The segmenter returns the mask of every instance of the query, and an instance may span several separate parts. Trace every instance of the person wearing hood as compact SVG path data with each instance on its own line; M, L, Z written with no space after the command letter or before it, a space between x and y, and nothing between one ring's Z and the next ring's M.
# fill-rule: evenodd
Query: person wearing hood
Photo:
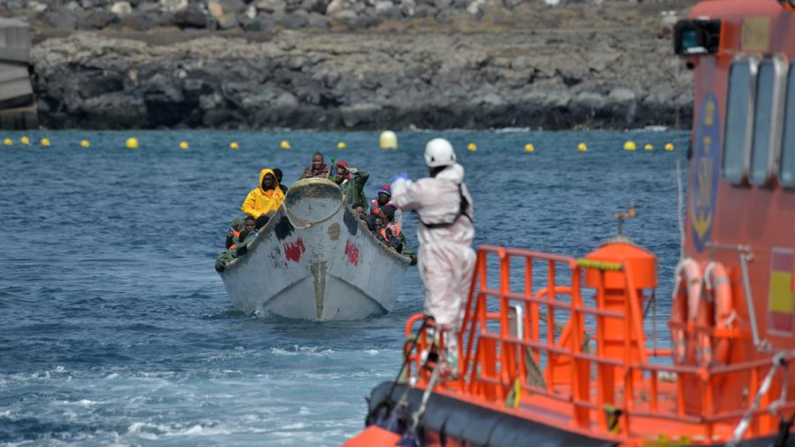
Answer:
M425 162L429 169L429 177L412 182L405 173L395 176L392 185L392 203L404 211L415 211L419 216L418 233L419 246L418 253L418 269L423 282L425 299L424 306L426 314L434 317L437 327L446 332L446 355L450 364L455 365L457 361L456 333L461 323L463 306L466 302L476 260L476 254L472 247L475 232L473 222L473 201L464 182L464 168L456 162L456 156L451 144L446 139L436 138L427 143L424 156Z
M356 168L349 168L347 161L341 160L336 163L337 174L330 179L339 186L344 197L348 204L364 203L368 203L364 194L364 187L369 178L369 174L365 171L361 171Z
M243 213L256 219L261 215L273 211L277 211L281 203L284 198L284 194L280 188L279 183L272 169L264 169L260 171L258 188L251 190L244 201L241 209Z

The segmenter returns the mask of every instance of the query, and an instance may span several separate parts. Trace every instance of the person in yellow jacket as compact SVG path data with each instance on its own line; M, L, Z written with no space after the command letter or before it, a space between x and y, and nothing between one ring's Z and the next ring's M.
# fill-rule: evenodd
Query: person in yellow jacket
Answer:
M242 205L241 209L243 213L256 219L263 214L273 211L277 211L281 203L285 196L279 186L278 180L273 170L269 169L262 169L259 175L259 187L250 191Z

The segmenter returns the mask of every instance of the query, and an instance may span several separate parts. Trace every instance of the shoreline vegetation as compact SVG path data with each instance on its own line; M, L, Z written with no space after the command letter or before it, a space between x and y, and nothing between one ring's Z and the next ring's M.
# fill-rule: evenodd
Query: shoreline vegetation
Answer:
M550 5L541 0L227 0L211 1L161 0L106 1L102 0L9 0L0 5L0 16L26 17L36 35L31 53L32 77L42 127L53 129L169 129L192 128L241 129L285 128L331 130L405 129L409 128L472 129L519 127L546 129L628 129L657 125L674 126L678 111L680 128L687 128L692 118L692 75L673 54L669 31L675 19L663 11L674 11L683 17L689 4L678 2L573 2Z

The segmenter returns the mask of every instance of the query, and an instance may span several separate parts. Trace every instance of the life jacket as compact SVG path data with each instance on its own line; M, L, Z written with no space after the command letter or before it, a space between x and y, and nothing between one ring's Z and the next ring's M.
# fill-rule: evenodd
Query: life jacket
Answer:
M392 233L393 238L399 238L401 234L401 231L399 227L391 224L385 228L381 229L378 230L378 233L387 241L391 240L386 236L386 230L389 229L393 232Z
M460 199L460 204L459 209L456 215L451 222L433 223L429 224L425 222L420 218L420 223L427 228L432 229L443 228L447 228L452 226L456 223L459 218L463 216L470 220L470 222L473 222L472 217L466 214L466 208L468 204L468 201L463 194L462 184L458 184Z
M377 199L373 199L375 200L371 200L371 213L382 208L381 204L380 206ZM394 204L390 201L383 205L384 206L394 206Z

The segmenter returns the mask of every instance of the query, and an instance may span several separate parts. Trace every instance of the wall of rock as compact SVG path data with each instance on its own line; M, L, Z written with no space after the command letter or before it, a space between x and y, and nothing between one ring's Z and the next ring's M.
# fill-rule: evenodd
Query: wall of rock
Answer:
M528 127L554 129L576 128L630 128L673 123L677 112L687 128L692 110L692 77L672 55L671 42L657 36L656 17L644 20L637 7L625 3L610 9L592 5L571 5L553 8L546 5L487 4L482 11L470 6L485 1L411 0L365 2L344 0L275 0L195 2L184 0L130 1L131 15L118 14L119 3L91 0L64 5L56 0L16 1L31 12L41 35L32 52L34 80L42 124L51 128L95 128L99 129L199 127L240 129L278 127L329 129ZM110 12L116 18L101 30L86 32L84 23L59 28L47 12L73 7L83 18L87 12ZM194 22L204 27L192 29L177 25L174 18L198 7ZM148 7L161 22L135 27L127 19L145 14ZM296 14L307 19L297 27ZM235 27L221 30L235 20Z

